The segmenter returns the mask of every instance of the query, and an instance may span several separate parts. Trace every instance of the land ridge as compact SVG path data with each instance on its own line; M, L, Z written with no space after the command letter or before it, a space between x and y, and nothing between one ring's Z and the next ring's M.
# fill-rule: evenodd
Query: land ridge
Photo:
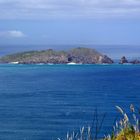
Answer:
M33 64L42 63L46 64L50 63L55 64L91 64L101 64L105 63L110 64L114 63L113 60L106 55L104 55L100 53L94 49L81 47L77 47L79 48L74 48L70 50L66 51L62 50L63 51L58 51L51 49L44 50L40 51L30 51L18 53L7 55L0 58L0 63L11 63L28 64Z

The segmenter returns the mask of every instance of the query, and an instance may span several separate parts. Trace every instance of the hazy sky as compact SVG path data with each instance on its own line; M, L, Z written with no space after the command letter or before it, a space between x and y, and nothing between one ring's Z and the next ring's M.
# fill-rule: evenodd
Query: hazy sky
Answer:
M0 0L0 44L63 44L119 44L140 45L140 0Z

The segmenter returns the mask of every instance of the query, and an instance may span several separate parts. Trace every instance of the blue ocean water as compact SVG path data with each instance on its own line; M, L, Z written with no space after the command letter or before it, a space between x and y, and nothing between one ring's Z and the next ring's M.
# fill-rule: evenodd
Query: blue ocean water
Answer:
M131 103L140 108L140 65L72 65L74 66L66 65L17 65L7 64L5 65L0 65L0 140L55 140L59 137L60 138L65 138L67 132L78 131L81 126L87 126L92 124L94 111L97 108L101 117L103 113L107 113L106 117L104 121L100 136L108 133L112 130L112 126L115 118L119 114L115 108L116 104L120 106L128 113L129 111L129 107Z

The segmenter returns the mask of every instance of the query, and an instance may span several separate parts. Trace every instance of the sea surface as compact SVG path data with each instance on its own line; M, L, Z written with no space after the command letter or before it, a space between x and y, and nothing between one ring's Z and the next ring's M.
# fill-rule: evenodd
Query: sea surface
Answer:
M67 133L73 131L77 132L82 126L91 126L93 122L94 114L95 110L98 110L98 116L100 121L104 113L107 113L101 130L99 135L102 136L111 132L114 121L117 115L121 115L117 111L115 107L117 105L121 106L129 115L129 108L130 104L134 104L138 109L140 106L140 65L18 65L6 64L4 65L0 65L0 140L55 140L58 138L65 138Z

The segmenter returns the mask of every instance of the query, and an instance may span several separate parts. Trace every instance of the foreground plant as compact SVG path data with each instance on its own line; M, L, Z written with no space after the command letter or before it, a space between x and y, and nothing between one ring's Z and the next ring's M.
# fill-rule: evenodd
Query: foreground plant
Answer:
M119 111L121 115L120 119L116 121L114 126L113 127L113 131L111 135L108 135L101 139L104 140L140 140L140 119L138 118L140 114L140 110L138 109L135 110L134 106L131 103L130 108L130 109L132 116L130 116L130 119L128 116L123 110L121 107L117 106L116 107L118 111ZM84 127L82 127L78 133L72 132L74 133L68 133L66 138L63 140L99 140L98 135L101 129L105 116L105 113L101 121L99 121L98 116L97 109L94 114L94 116L93 123L91 127L90 126L86 128ZM60 139L58 138L58 140L62 140Z
M140 123L139 118L136 117L139 115L135 115L138 113L134 111L136 110L135 109L133 105L131 103L130 108L130 110L132 114L132 118L131 122L128 116L123 110L123 109L118 106L116 106L116 107L121 114L122 117L121 118L118 122L117 120L116 123L114 127L113 126L114 130L112 134L113 135L110 135L106 136L104 140L140 140ZM139 114L139 109L138 112Z

